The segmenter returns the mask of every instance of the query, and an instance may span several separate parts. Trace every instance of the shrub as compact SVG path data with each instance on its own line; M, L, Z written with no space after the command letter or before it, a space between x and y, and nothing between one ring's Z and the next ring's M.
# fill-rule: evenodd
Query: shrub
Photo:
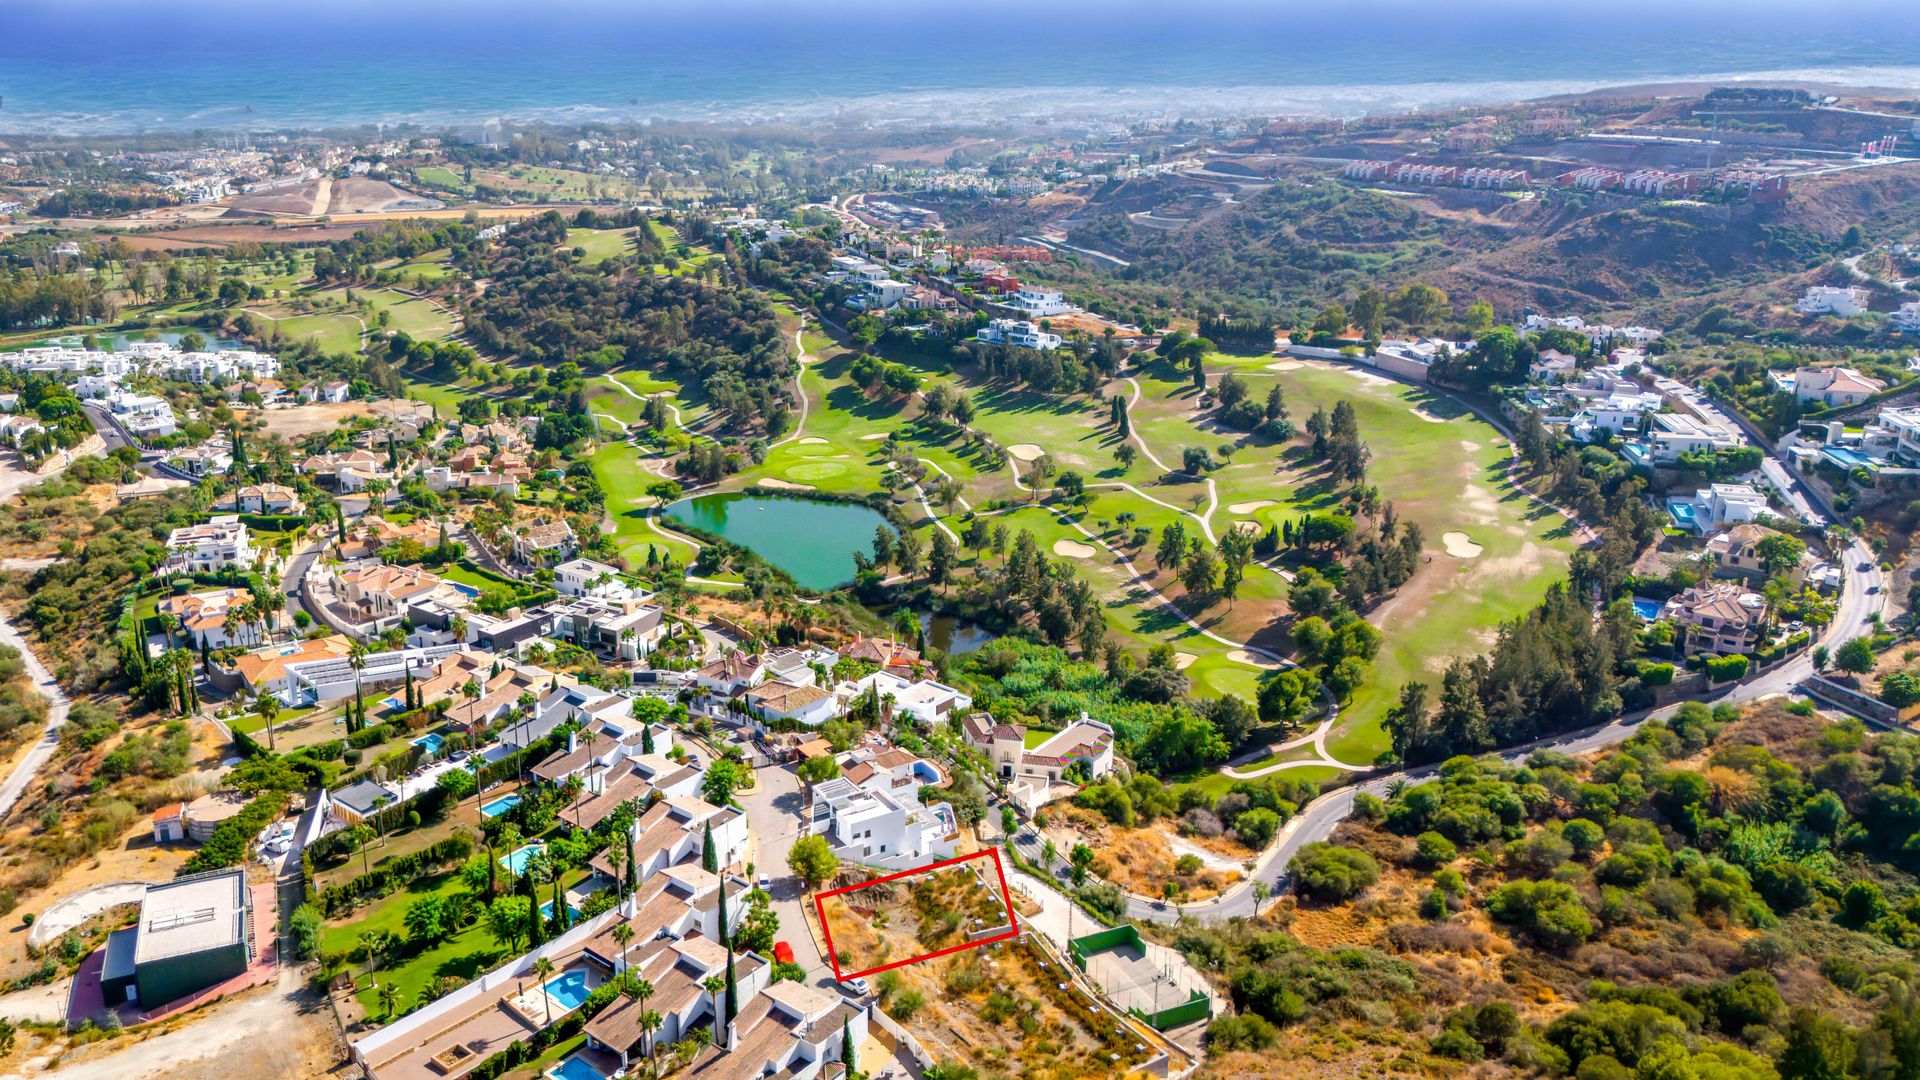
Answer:
M1592 919L1572 887L1557 881L1516 881L1505 884L1488 896L1485 907L1491 917L1531 934L1550 947L1567 947L1583 943L1593 936L1595 929Z
M1249 810L1239 815L1234 824L1234 831L1247 846L1256 850L1264 849L1278 831L1281 823L1281 817L1273 810L1261 807Z
M1430 867L1438 866L1450 862L1456 858L1458 853L1456 845L1438 832L1428 831L1421 833L1416 842L1415 860L1420 865Z
M1321 842L1305 845L1289 862L1289 870L1294 874L1296 891L1312 898L1324 901L1339 901L1351 898L1378 881L1379 867L1373 858L1362 851Z
M1245 1050L1264 1050L1273 1046L1278 1034L1273 1025L1259 1015L1225 1015L1214 1020L1207 1029L1206 1042L1209 1048L1218 1051Z
M1675 666L1670 663L1646 664L1641 668L1640 675L1641 681L1648 686L1664 686L1669 685L1673 682L1675 675Z

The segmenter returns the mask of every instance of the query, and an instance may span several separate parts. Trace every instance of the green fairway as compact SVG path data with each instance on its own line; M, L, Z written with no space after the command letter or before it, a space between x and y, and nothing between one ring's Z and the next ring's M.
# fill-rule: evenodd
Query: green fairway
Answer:
M575 229L568 230L568 245L584 251L583 263L594 264L631 254L633 249L632 229Z

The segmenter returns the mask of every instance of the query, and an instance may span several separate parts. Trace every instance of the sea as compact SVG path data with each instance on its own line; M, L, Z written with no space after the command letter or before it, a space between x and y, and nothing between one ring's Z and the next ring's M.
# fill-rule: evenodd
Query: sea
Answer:
M1126 120L1172 117L1345 116L1506 102L1625 84L1690 80L1791 80L1920 91L1920 1L1802 2L1482 0L1448 2L1251 0L973 0L464 0L200 0L190 5L121 0L0 0L0 133L94 135L205 130L232 132L409 125L449 129L500 121L573 123L694 121L869 125L951 122Z

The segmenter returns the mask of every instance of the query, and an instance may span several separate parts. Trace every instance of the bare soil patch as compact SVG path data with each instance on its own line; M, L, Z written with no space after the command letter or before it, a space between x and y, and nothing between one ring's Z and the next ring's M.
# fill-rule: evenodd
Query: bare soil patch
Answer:
M1244 876L1241 872L1202 867L1192 874L1181 874L1176 866L1180 854L1172 845L1174 823L1163 820L1146 827L1127 828L1114 825L1097 813L1067 802L1049 807L1047 832L1063 854L1082 842L1097 854L1092 868L1101 877L1135 893L1159 896L1169 881L1180 885L1182 902L1204 899L1219 893ZM1203 837L1196 835L1183 838L1184 842L1198 846L1236 864L1255 857L1256 853L1227 837Z
M269 433L292 439L320 432L333 430L345 421L355 417L370 416L400 420L430 415L430 407L420 402L372 402L317 403L284 408L263 409L256 413Z

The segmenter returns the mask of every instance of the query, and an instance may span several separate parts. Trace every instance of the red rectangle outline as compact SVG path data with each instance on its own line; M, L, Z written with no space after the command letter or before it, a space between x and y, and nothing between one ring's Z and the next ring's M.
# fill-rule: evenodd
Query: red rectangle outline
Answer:
M944 860L922 867L899 871L863 882L817 893L813 898L823 935L827 944L827 957L838 982L864 977L925 960L1014 938L1020 933L1017 914L1013 907L1005 873L998 848L988 847L976 852ZM1008 917L1009 930L1002 934L945 948L852 973L842 973L824 910L824 900L833 896L856 891L875 885L929 872L987 856L993 859Z

